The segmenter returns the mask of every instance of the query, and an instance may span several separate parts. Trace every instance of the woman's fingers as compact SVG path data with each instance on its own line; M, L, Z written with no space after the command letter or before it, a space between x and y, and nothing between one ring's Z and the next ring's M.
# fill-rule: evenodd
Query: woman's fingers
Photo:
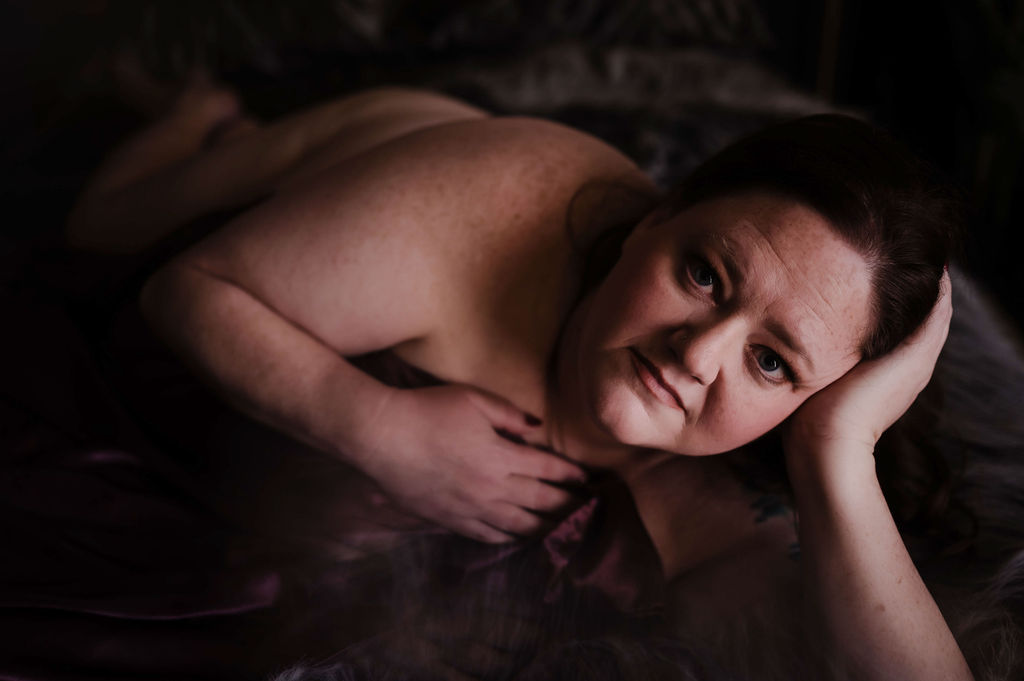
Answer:
M953 311L952 305L951 280L947 270L940 281L940 293L936 304L922 328L921 335L933 343L937 351L941 350L947 338Z
M469 522L472 528L470 536L491 543L502 543L516 538L535 534L551 524L546 515L564 512L571 505L575 498L571 492L548 483L537 477L563 475L574 481L582 472L576 466L552 455L519 447L524 451L512 453L517 457L522 456L527 460L517 469L527 472L507 474L495 491L499 495L486 504L484 513L477 519Z
M498 505L486 515L485 521L489 524L515 538L529 536L535 534L546 524L544 520L527 510L510 503L504 503Z
M511 534L480 520L471 518L467 518L461 523L452 523L452 528L461 534L465 536L485 543L496 544L508 543L514 541L518 538L515 534Z
M451 530L483 542L502 543L537 532L549 521L544 515L564 509L570 496L556 484L584 482L587 474L576 464L560 457L545 446L546 434L536 418L529 417L506 401L465 386L449 385L419 390L397 391L389 405L399 422L409 422L416 436L376 447L382 454L374 460L371 474L398 506Z
M929 382L934 371L935 364L948 336L952 315L951 281L947 270L940 281L940 294L937 302L925 323L912 339L922 347L913 349L925 356L921 359L925 364L925 371L920 372L918 387L922 391L924 387Z
M566 490L533 478L515 475L509 479L510 501L523 508L539 512L554 513L567 508L575 499L574 495Z
M511 472L524 477L555 482L580 484L586 481L586 473L576 464L552 454L532 448L522 447L516 453L510 467Z
M823 440L858 442L873 447L884 431L904 414L930 380L947 336L952 313L950 276L946 272L940 281L939 296L928 317L918 330L887 355L858 364L847 374L809 399L794 415L786 431L792 451L802 450Z
M550 452L543 442L544 431L542 422L538 417L523 411L504 399L479 391L469 391L468 397L487 419L497 434L504 439L522 447L514 457L513 472L528 477L559 482L582 482L586 480L586 474L579 466Z
M523 448L514 450L510 454L513 469L517 474L555 482L582 483L586 481L588 475L579 465L557 454L545 444L528 442L523 436L497 427L494 431L502 438Z
M522 410L502 398L477 390L467 391L468 398L490 422L494 428L521 435L525 440L536 440L542 433L542 422L540 418Z
M877 359L872 363L888 382L899 380L907 380L906 387L915 388L915 396L928 382L933 372L935 364L947 337L952 315L951 282L947 271L940 281L939 297L928 317L918 330L901 344L890 354Z
M550 526L552 521L547 515L555 515L568 509L576 499L571 493L535 479L513 476L509 481L507 501L495 504L483 520L496 530L515 536L527 536L532 535Z
M931 348L938 352L944 343L947 335L952 314L951 280L947 271L940 281L939 296L928 317L918 330L897 348L897 353L907 353L924 344L926 348Z
M910 339L919 340L931 341L934 345L941 347L944 343L952 316L951 278L947 270L940 279L939 290L939 295L936 303L922 327Z

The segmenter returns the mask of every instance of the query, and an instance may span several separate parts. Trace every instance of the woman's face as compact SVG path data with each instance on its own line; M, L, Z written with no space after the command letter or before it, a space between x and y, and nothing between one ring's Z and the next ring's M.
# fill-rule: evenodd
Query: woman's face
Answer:
M659 224L652 217L640 224L624 244L621 260L586 302L581 320L575 379L589 416L600 429L622 443L691 455L707 455L731 450L764 434L789 416L804 400L848 371L859 360L859 347L871 325L869 268L865 259L838 236L823 217L803 204L767 193L751 192L702 202Z

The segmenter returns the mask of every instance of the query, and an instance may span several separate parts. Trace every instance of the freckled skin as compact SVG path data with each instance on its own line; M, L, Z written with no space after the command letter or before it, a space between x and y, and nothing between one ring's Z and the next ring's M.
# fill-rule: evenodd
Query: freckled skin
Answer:
M646 219L626 241L620 261L580 308L573 380L578 382L584 419L618 442L688 455L708 455L731 450L764 434L788 417L804 400L851 369L859 359L859 346L870 325L870 275L866 259L843 241L819 213L792 200L758 192L703 202L661 223ZM630 354L631 346L652 361L681 398L686 413L657 399L638 378ZM757 358L774 351L796 370L797 380L790 383L779 370L768 373L779 382L765 381ZM715 286L697 285L692 268L696 257L710 265L717 275ZM801 361L771 330L782 326L805 350L807 361ZM724 263L732 259L741 279L734 279Z

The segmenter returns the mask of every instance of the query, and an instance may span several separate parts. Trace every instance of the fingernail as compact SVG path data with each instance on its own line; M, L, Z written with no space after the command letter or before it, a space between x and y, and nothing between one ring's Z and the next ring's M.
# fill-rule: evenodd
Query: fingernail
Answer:
M541 425L542 421L539 417L529 413L524 413L524 419L527 425L533 426L537 426Z
M949 264L947 260L944 264L943 270L948 272L948 266Z

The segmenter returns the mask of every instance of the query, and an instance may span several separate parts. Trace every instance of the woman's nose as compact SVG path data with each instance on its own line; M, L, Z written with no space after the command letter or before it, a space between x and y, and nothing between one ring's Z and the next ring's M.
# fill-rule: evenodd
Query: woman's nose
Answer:
M738 326L727 319L703 325L689 325L674 332L671 341L672 351L679 363L681 370L700 384L706 386L714 382L717 378L729 356L734 354L738 336Z

